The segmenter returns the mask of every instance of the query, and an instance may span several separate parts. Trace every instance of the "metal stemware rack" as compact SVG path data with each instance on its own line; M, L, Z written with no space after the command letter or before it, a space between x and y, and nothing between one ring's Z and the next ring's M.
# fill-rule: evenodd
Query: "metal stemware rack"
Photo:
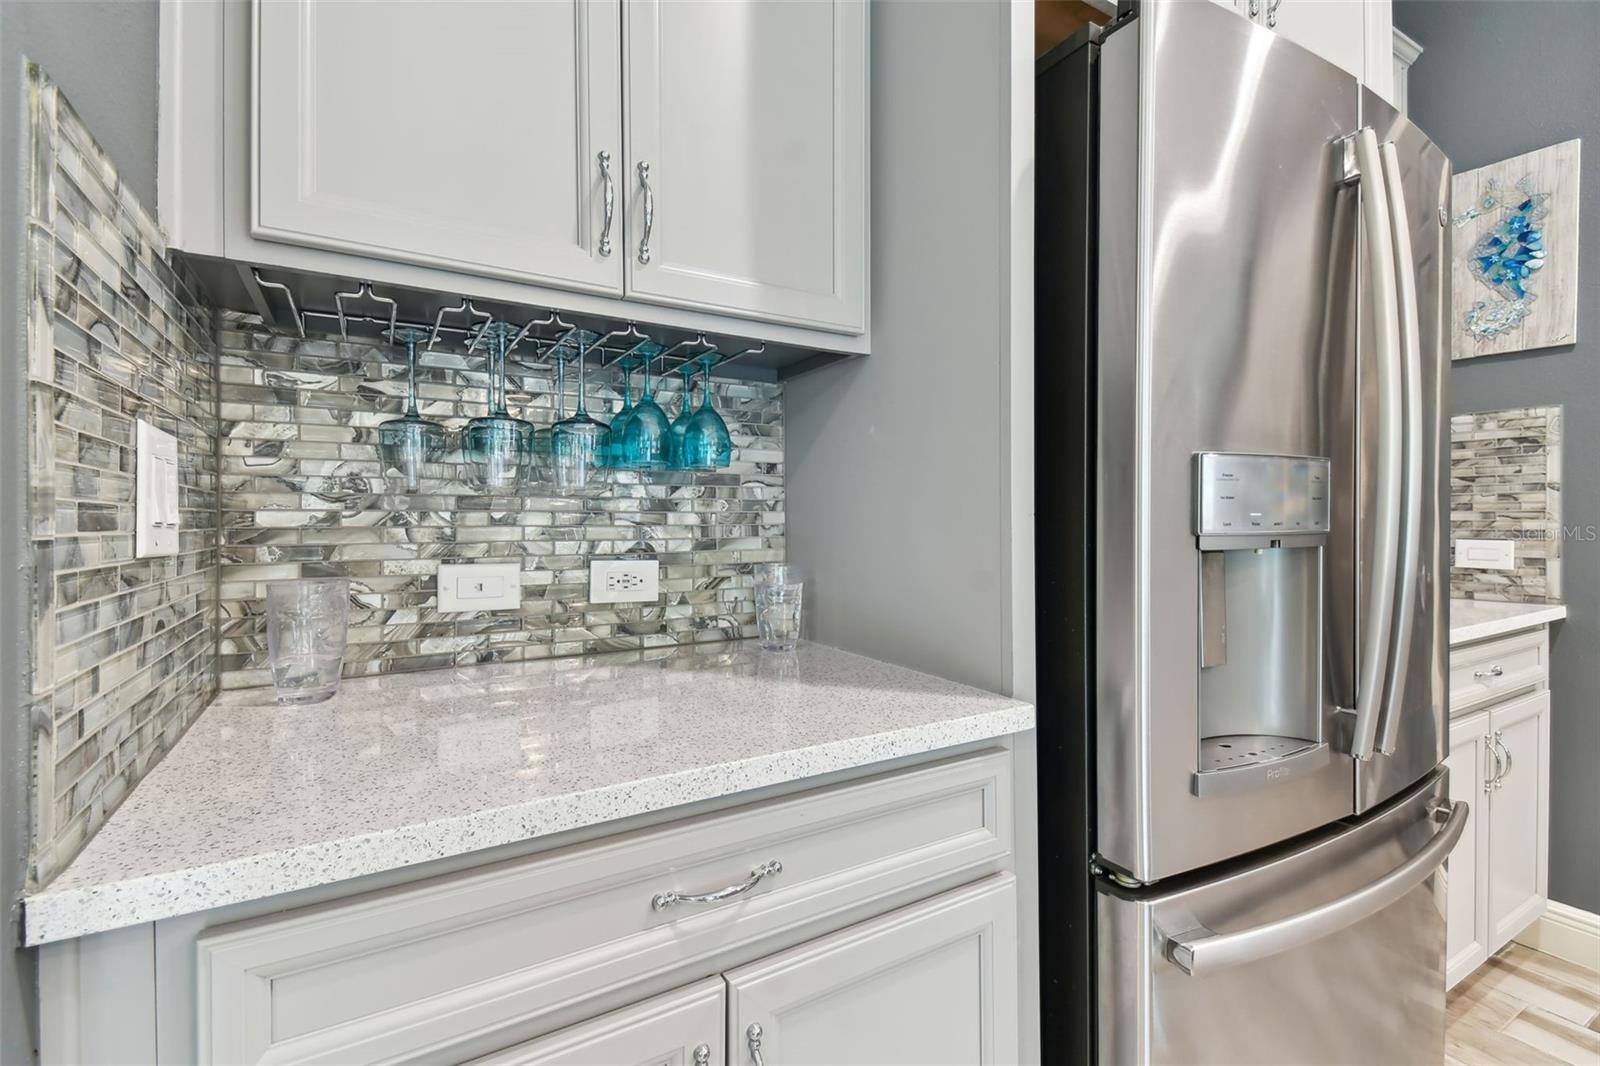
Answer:
M648 359L651 370L662 375L691 363L700 363L703 373L711 373L747 356L759 355L767 349L765 343L726 354L703 333L670 346L656 341L634 323L602 333L572 324L553 309L516 327L507 344L506 358L522 345L521 366L543 367L595 357L595 370L602 371L618 366L626 359ZM343 341L351 340L351 326L374 326L382 338L392 342L398 330L411 329L429 336L424 352L432 352L442 339L452 339L465 345L468 356L479 350L491 324L499 320L464 296L457 305L440 308L431 323L400 320L398 302L377 292L369 281L359 281L353 289L334 293L334 311L299 307L290 286L263 277L258 269L250 271L260 289L281 292L289 305L290 318L300 338L305 339L309 327L328 334L336 331Z

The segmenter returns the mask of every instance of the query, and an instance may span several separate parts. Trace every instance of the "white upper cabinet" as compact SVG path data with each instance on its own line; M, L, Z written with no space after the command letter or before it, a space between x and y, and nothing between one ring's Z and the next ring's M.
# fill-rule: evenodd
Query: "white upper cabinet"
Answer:
M812 327L859 332L865 328L867 275L867 125L868 5L858 0L767 0L757 3L716 0L632 0L625 7L628 221L627 288L637 299L738 313Z
M430 0L378 5L358 0L270 0L256 5L254 80L256 108L251 234L263 239L602 293L622 294L620 223L614 216L606 241L606 186L619 204L622 144L619 0L525 3L500 0Z
M1392 0L1236 0L1217 0L1348 71L1385 100L1393 100L1392 35Z

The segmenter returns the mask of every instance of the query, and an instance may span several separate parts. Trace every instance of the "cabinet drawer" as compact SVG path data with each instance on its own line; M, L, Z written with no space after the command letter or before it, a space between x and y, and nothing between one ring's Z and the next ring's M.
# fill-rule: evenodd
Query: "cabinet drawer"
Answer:
M929 893L999 868L1011 849L1010 753L989 751L743 807L213 931L199 941L199 1052L203 1063L457 1060L549 1031L594 996L602 1010L631 985L645 986L691 964L719 968L897 905L924 886ZM754 869L775 862L782 865L746 890L716 902L656 903L664 893L705 894L752 880Z
M1450 710L1453 715L1526 691L1544 687L1548 680L1548 640L1543 628L1454 648L1450 656Z

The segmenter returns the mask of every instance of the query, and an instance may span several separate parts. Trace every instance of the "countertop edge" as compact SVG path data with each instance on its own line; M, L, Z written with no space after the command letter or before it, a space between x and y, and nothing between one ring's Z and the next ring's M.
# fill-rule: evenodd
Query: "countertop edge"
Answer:
M1568 610L1566 604L1530 604L1527 612L1511 617L1457 625L1452 625L1449 632L1449 646L1453 648L1492 637L1506 635L1538 627L1567 618Z
M1025 732L1035 726L1034 707L1023 702L962 717L691 769L668 776L617 784L364 835L319 842L215 864L55 892L48 887L23 899L24 944L32 947L328 885L627 818L965 744Z

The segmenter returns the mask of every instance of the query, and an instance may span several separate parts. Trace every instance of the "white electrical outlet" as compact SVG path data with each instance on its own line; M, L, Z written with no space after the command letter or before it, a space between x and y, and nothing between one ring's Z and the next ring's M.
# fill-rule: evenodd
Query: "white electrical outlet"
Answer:
M175 436L139 419L136 424L136 462L135 557L171 556L177 554L179 543L180 505L177 442Z
M437 575L438 609L442 612L475 612L516 609L520 606L521 568L519 563L489 563L455 564L441 563Z
M594 603L632 603L655 602L659 597L659 562L654 559L595 559L590 563L590 601Z
M1459 539L1454 542L1454 566L1461 568L1487 570L1515 570L1515 542L1511 540L1485 540Z

